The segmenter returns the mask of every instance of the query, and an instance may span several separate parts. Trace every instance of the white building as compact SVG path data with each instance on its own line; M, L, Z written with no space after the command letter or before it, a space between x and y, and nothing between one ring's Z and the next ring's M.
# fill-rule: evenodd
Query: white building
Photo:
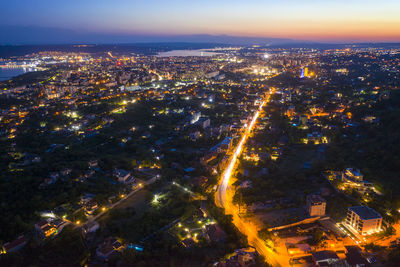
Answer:
M371 208L364 206L357 206L353 207L349 207L348 210L347 217L345 223L350 227L357 232L362 235L366 235L378 232L381 230L382 222L382 218L380 214Z

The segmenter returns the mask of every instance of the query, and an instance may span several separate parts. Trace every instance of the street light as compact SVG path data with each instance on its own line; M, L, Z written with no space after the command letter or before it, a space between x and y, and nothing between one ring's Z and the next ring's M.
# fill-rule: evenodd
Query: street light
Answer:
M157 204L159 200L159 195L155 194L157 195L154 195L154 198L152 202L154 203L152 204Z

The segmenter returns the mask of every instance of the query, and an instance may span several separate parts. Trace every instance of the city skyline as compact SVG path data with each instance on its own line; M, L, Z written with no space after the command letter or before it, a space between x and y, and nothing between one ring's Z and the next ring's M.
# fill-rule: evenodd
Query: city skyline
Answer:
M172 0L69 0L3 0L0 22L0 215L0 266L178 266L253 267L400 266L400 73L400 0L213 0L194 1Z
M324 42L329 43L379 42L400 42L400 19L397 14L400 10L400 4L393 0L383 2L354 0L348 1L316 1L312 0L300 1L287 0L278 2L253 0L244 2L223 0L216 2L211 1L193 2L188 3L180 0L168 1L153 0L144 2L119 0L112 3L108 1L88 1L80 2L75 0L66 2L20 0L3 5L3 15L0 19L0 31L5 32L6 26L14 26L14 36L20 36L25 33L20 28L47 28L56 29L62 36L65 32L74 33L77 37L71 39L71 42L128 42L143 41L139 37L146 36L147 40L162 41L167 37L205 34L210 35L225 35L243 37L286 38L298 41ZM43 34L42 39L52 43L53 31ZM2 43L18 43L12 35ZM101 38L83 38L86 36L101 36Z

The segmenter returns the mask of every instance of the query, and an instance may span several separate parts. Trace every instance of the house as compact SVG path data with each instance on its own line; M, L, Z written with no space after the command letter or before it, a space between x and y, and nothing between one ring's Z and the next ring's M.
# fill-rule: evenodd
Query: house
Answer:
M86 214L86 215L90 215L94 213L98 208L98 206L97 202L93 201L94 200L90 200L86 202L84 202L82 207Z
M96 255L104 260L108 260L112 255L114 255L125 248L118 240L112 237L109 237L101 244L99 246L96 250Z
M95 195L91 194L87 193L88 194L83 195L80 200L80 203L84 205L85 204L92 200L94 196Z
M307 137L303 143L314 144L329 143L328 142L327 138L320 133L318 132L314 132L307 134Z
M91 221L84 225L82 229L83 234L87 234L96 232L99 228L99 223L97 221L93 220L94 221Z
M306 125L308 121L308 117L305 115L300 115L299 118L299 123L302 125Z
M216 145L210 149L210 152L215 153L220 153L227 150L231 147L232 143L232 137L226 137L226 138Z
M193 112L192 116L190 118L190 123L193 124L199 121L201 114L201 112Z
M252 188L252 182L250 180L246 180L242 182L239 186L241 188Z
M232 145L232 137L226 137L221 143L220 149L221 148L223 150L228 150Z
M360 247L354 246L345 246L346 252L347 250L346 257L346 261L349 266L354 267L365 267L370 266L370 265L366 259L362 256Z
M197 122L197 124L201 126L204 129L208 128L210 125L210 119L205 117L201 117Z
M207 237L212 241L215 242L221 242L225 240L226 240L227 236L226 234L218 224L210 224L212 225L207 225L205 229Z
M200 177L193 178L191 183L192 183L193 187L194 186L202 187L202 188L206 187L208 182L208 178L204 176L200 176Z
M133 183L135 179L132 176L130 172L122 169L116 169L115 171L114 169L113 175L117 178L120 183L129 184L129 183Z
M35 229L38 234L42 237L48 237L57 232L57 228L55 227L47 221L45 220L43 220L35 224Z
M320 251L313 253L312 254L313 261L314 261L317 266L328 266L333 264L339 262L339 258L337 254L333 251L325 250L324 251Z
M9 253L17 251L24 247L27 243L28 241L26 237L22 235L23 236L20 236L15 240L11 242L5 243L3 246L3 248L5 253Z
M244 249L239 249L234 252L234 254L227 259L214 264L214 266L221 267L237 267L235 266L242 267L253 267L257 266L256 259L257 253L254 248L242 248Z
M94 169L98 168L98 160L92 160L88 162L88 165L90 169Z
M306 243L299 243L295 244L291 243L285 243L285 245L290 256L299 255L303 255L307 254L311 252L311 246Z

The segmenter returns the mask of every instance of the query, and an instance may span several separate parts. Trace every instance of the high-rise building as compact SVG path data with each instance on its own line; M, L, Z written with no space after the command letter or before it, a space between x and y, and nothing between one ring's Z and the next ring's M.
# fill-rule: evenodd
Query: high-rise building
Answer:
M326 202L321 196L317 195L308 195L306 200L307 210L310 216L325 216Z
M349 207L348 210L347 217L345 222L348 226L352 228L361 235L365 235L375 233L381 231L382 222L382 218L380 214L371 208L364 206L357 206L353 207Z
M304 67L303 69L302 67L300 78L303 78L308 77L308 73L309 75L308 71L308 67Z
M308 77L309 74L308 67L305 67L304 69L304 73L305 77Z

